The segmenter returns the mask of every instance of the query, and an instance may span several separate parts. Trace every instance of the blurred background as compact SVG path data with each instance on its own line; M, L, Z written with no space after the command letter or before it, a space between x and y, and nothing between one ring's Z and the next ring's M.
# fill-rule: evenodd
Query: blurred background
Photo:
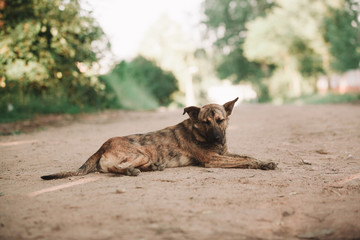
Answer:
M200 105L210 102L223 103L238 96L242 102L271 103L279 104L290 103L304 104L360 101L360 0L187 0L179 1L157 0L135 0L131 1L115 0L0 0L0 122L14 121L45 113L73 113L112 109L149 110L164 107L173 108L192 105Z

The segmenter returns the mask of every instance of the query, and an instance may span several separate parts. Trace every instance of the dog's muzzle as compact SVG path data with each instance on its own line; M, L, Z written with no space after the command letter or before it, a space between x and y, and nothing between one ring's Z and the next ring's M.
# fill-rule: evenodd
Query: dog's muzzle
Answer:
M209 140L214 143L218 143L222 144L224 141L224 137L221 131L215 128L213 129L211 129L213 130L209 132L208 137Z

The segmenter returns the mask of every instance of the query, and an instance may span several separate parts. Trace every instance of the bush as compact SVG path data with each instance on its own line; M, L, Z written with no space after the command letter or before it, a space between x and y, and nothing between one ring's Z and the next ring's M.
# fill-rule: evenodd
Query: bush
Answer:
M111 100L114 106L130 109L153 109L158 107L159 105L164 106L168 105L171 101L171 95L178 90L177 80L172 73L163 70L152 61L148 60L141 56L135 57L135 59L128 63L124 61L115 66L111 73L100 77L107 85L111 87L112 91L109 91L108 94L116 96L116 101Z
M84 110L88 108L96 108L103 104L104 96L104 84L100 82L96 76L86 73L80 67L91 69L94 63L98 61L101 52L108 49L102 30L92 17L90 13L80 9L79 0L61 0L57 1L37 0L4 0L3 6L0 10L0 100L0 109L1 121L8 119L29 117L34 113L74 112ZM103 42L101 49L93 49L94 42Z

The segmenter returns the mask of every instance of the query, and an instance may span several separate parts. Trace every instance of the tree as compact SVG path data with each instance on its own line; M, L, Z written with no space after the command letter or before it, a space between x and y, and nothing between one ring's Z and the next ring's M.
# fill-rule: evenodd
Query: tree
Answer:
M206 0L204 3L204 13L206 18L203 22L207 28L207 34L209 39L215 39L214 46L222 56L218 60L218 66L217 71L220 78L224 79L229 78L236 82L247 80L253 81L257 86L259 94L265 99L267 94L262 82L257 80L270 75L272 66L264 63L249 61L244 55L243 45L248 31L246 24L250 21L265 15L274 5L273 1L261 0Z
M57 103L60 98L65 102L79 106L99 104L99 97L104 89L104 85L92 74L88 70L94 67L102 51L109 48L102 30L92 17L90 13L81 9L78 0L56 0L52 1L42 0L3 0L4 5L0 12L1 19L0 40L0 85L1 111L6 111L4 102L15 105L15 109L23 107L29 104L29 95L39 99L45 97L53 99L52 103L40 101L44 105ZM94 45L101 46L101 49L95 49ZM99 41L105 44L94 44Z
M359 3L351 0L340 0L336 2L328 3L322 0L277 0L277 5L265 17L256 19L248 23L249 31L244 45L246 57L250 60L273 64L277 67L275 73L270 79L270 90L273 97L277 96L281 98L295 97L308 92L314 92L317 77L324 74L328 75L335 71L340 72L359 67L360 55L360 42L358 14Z
M343 0L339 8L331 7L327 16L324 21L324 37L326 41L330 46L330 52L333 57L330 62L331 68L338 72L344 72L348 70L360 68L360 14L360 5L359 1L351 0Z
M264 17L255 19L247 24L249 31L244 45L245 55L249 60L274 64L277 68L270 80L270 94L274 97L295 97L300 95L305 91L311 91L315 85L314 77L324 72L324 59L328 58L329 53L321 32L321 25L327 9L322 0L294 0L290 1L282 0L278 0L277 5ZM307 82L305 79L313 80Z
M162 69L172 72L179 81L179 92L185 93L185 102L179 94L174 99L179 103L185 103L186 105L195 104L192 88L192 74L191 70L195 68L196 65L194 56L195 48L191 40L184 32L181 26L166 15L162 15L149 29L142 40L139 52L140 54L149 59L153 59Z
M265 92L268 87L271 97L281 98L294 97L314 91L317 77L322 74L329 75L334 72L342 72L355 68L359 68L360 56L360 40L359 1L353 0L338 0L334 1L316 0L290 0L258 1L206 0L205 5L205 14L208 18L205 23L211 31L209 35L215 36L214 46L218 49L223 56L218 69L219 76L223 78L229 77L236 81L244 79L256 80Z

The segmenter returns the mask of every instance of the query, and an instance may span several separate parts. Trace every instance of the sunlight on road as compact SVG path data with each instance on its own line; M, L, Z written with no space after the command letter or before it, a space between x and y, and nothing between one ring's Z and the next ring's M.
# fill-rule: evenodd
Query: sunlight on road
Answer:
M0 143L0 146L6 146L4 147L11 146L15 146L25 144L29 144L37 142L39 140L25 140L23 141L18 141L6 142Z
M72 187L78 185L87 183L96 181L100 179L100 177L92 177L94 178L90 178L82 179L72 182L55 186L48 188L47 188L37 191L29 193L28 196L33 197L37 196L44 193L60 190L66 188Z

